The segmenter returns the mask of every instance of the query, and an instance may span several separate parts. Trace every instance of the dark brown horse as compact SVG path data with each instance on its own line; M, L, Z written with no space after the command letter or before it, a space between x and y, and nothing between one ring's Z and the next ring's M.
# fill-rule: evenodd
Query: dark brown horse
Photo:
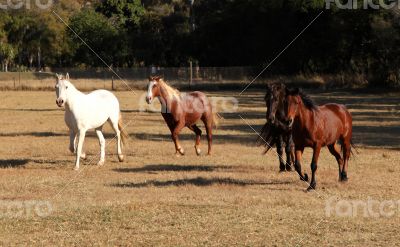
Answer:
M288 122L288 126L292 128L293 139L295 144L295 169L303 180L308 181L307 174L303 175L301 169L301 159L305 147L309 147L313 148L313 155L311 165L312 177L308 190L316 189L316 180L315 175L317 168L318 160L321 148L327 146L330 152L337 159L339 170L339 181L347 181L347 170L349 158L351 153L352 141L352 116L345 106L331 103L319 106L316 106L312 100L299 89L294 90L287 90L286 105L286 113ZM343 156L340 154L340 150L337 144L339 141L341 144L341 148L343 152Z
M292 163L294 160L294 145L291 133L286 123L286 119L284 103L286 96L286 86L281 83L276 83L271 85L267 85L266 93L264 98L267 108L266 118L267 122L262 129L258 141L259 145L264 145L266 148L265 154L275 145L276 146L279 159L280 172L291 171ZM283 158L283 153L284 147L286 154L286 163Z
M208 155L211 155L212 137L212 129L215 124L215 115L213 114L212 107L207 97L204 93L197 91L185 94L182 94L177 90L168 85L161 77L150 77L149 80L148 90L146 98L147 103L150 104L154 98L158 98L162 106L162 110L161 113L171 132L177 155L184 155L184 150L179 143L178 136L181 130L186 126L196 134L195 149L197 155L200 155L201 151L199 147L202 132L196 124L197 121L201 120L204 124L206 129L208 142Z

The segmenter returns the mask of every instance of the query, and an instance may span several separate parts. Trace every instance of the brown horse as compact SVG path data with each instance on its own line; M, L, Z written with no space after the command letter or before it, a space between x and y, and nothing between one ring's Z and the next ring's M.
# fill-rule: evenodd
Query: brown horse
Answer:
M288 125L292 130L293 139L295 144L295 169L303 180L308 181L307 174L303 175L301 169L301 158L305 147L313 147L313 155L311 165L312 177L308 190L315 189L316 185L315 173L316 173L319 154L322 147L327 146L330 152L337 159L339 170L339 181L347 181L347 173L348 161L351 153L352 141L352 117L345 106L337 104L328 104L316 106L312 100L299 89L287 90L286 105L286 113L288 121ZM342 146L343 156L340 153L337 142L340 142Z
M204 93L197 91L185 94L182 94L177 90L168 85L161 77L150 77L149 79L148 90L146 98L147 103L151 104L153 99L157 97L162 105L161 113L171 132L177 155L184 155L184 150L179 143L178 136L181 130L186 126L196 134L195 149L197 155L200 155L201 151L199 148L202 131L200 129L195 123L200 120L204 123L206 129L208 142L208 155L211 155L212 137L212 129L215 123L211 105L207 97Z

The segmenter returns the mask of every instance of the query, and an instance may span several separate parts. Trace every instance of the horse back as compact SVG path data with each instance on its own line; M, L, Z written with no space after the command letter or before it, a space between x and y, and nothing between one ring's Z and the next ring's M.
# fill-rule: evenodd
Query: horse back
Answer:
M323 117L323 124L322 124L324 131L329 138L330 135L332 139L336 139L341 137L346 136L350 133L351 135L352 123L352 117L350 113L344 105L339 104L329 103L319 107L319 110Z
M211 117L212 112L212 108L210 103L206 95L203 93L199 91L196 91L188 93L183 97L183 111L186 124L187 125L189 126L193 124L201 118L205 116L210 115Z

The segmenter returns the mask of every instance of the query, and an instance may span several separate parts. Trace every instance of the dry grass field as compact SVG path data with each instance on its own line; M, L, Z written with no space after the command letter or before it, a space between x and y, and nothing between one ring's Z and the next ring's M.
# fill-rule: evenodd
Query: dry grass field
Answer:
M262 156L263 148L255 146L256 133L239 117L239 114L258 131L264 122L265 111L262 92L250 91L238 98L240 104L236 113L220 113L224 117L214 135L214 156L195 156L194 135L186 128L180 136L187 155L176 158L168 130L159 113L139 111L141 91L115 93L121 102L122 114L131 139L125 150L127 158L122 164L118 162L111 128L107 125L105 129L107 144L106 165L97 167L99 148L94 132L90 132L85 141L84 148L88 154L88 159L83 161L80 172L73 171L74 156L69 153L67 129L63 119L64 112L55 105L55 92L12 92L2 91L0 98L0 245L5 246L240 246L392 246L398 245L400 210L398 204L392 216L363 215L363 209L346 217L333 211L327 215L326 208L341 201L400 200L400 93L374 94L356 94L352 92L309 92L318 103L337 102L347 104L354 117L354 138L359 152L350 160L348 184L339 184L336 160L324 148L322 152L317 173L318 189L314 192L306 193L307 184L299 180L295 172L279 173L277 158L273 151ZM49 205L47 214L41 216L26 203L43 202ZM311 151L306 150L302 168L310 173ZM226 92L207 92L211 96L238 96L238 91ZM203 135L202 150L206 151L206 139Z

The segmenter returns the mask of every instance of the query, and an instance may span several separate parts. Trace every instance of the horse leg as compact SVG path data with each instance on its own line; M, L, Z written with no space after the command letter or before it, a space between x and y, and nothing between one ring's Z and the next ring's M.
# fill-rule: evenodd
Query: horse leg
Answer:
M286 154L286 170L288 171L292 171L292 166L294 159L294 145L293 141L292 136L290 133L287 137L285 150Z
M302 156L304 149L305 148L299 149L298 150L296 146L295 155L295 169L298 174L300 178L300 180L308 182L308 175L306 174L303 175L301 168L301 164Z
M83 144L86 132L86 130L85 129L81 129L80 131L79 129L78 140L77 144L76 157L75 170L79 170L79 165L80 159L82 152Z
M204 118L203 117L203 121L205 125L207 135L208 147L208 155L211 155L212 147L212 135L213 119L212 114L209 114L208 117Z
M176 151L176 155L180 155L178 154L184 155L184 149L180 146L178 136L181 130L184 126L184 122L182 121L179 121L173 130L172 133L172 138L174 142Z
M76 144L76 136L75 132L71 129L69 131L70 142L69 145L69 149L71 153L75 153L76 146L75 142Z
M118 127L119 115L118 118L114 119L110 119L111 125L116 134L117 140L117 150L118 158L119 162L123 162L124 160L124 155L122 153L122 145L121 132L119 128Z
M76 153L77 149L77 140L78 134L77 134L72 130L70 130L70 142L69 149L72 153ZM86 158L86 153L82 151L80 158L81 159L85 160Z
M345 182L348 180L347 173L348 162L350 157L351 151L351 141L349 140L344 140L343 143L343 155L344 163L342 171L340 176L340 180L341 182Z
M315 172L316 174L318 160L321 148L321 145L317 144L315 146L314 144L313 156L311 164L311 168L312 174L310 185L308 189L306 190L315 190L316 188L316 183Z
M188 128L195 132L196 136L195 147L196 154L199 156L201 153L201 151L199 147L200 143L201 136L202 132L198 127L198 126L194 124L195 125L193 125Z
M100 127L95 129L96 133L97 136L99 140L100 150L100 159L97 165L104 165L105 161L105 139L102 133L102 127Z
M338 164L339 174L339 180L341 180L342 173L343 167L343 159L340 154L340 150L338 148L337 144L335 143L327 146L330 152L336 159Z
M279 135L276 137L277 139L276 143L277 147L277 152L279 160L279 162L280 172L285 172L285 163L283 159L283 140L282 135Z

